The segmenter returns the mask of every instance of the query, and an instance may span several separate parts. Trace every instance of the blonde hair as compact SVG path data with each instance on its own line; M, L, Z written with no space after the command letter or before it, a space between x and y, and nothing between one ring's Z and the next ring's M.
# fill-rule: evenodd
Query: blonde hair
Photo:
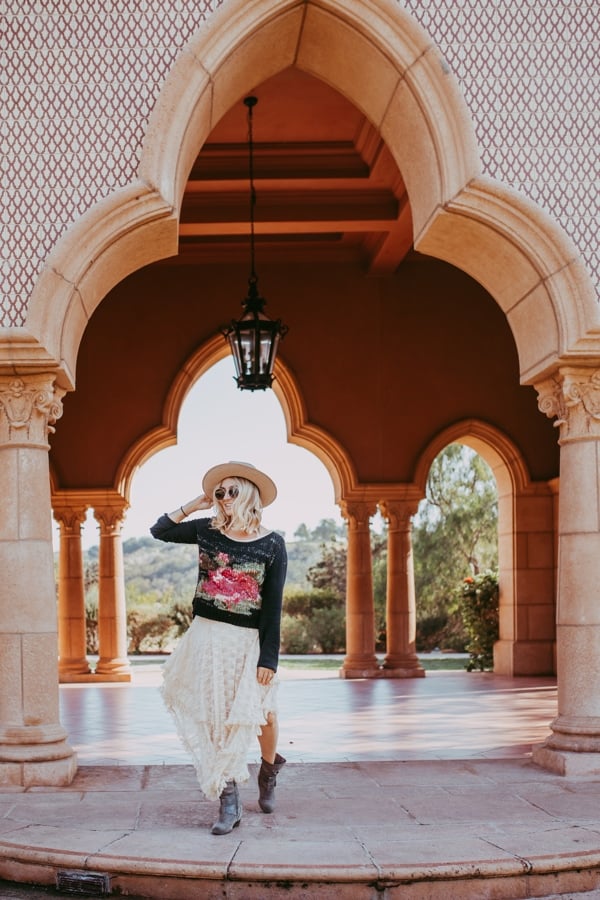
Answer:
M216 514L212 520L211 527L220 531L233 530L240 530L249 533L259 533L262 515L262 505L258 488L254 483L244 478L232 476L230 479L238 489L239 493L233 502L231 515L227 515L222 504L215 500ZM215 490L222 485L218 483L213 491L213 500Z

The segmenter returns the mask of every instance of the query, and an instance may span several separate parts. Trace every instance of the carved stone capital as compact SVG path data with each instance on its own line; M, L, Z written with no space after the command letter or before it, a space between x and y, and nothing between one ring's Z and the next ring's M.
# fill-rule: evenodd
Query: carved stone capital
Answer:
M94 516L100 526L100 536L115 536L120 535L123 522L128 506L127 501L121 502L123 503L94 508Z
M347 521L349 530L356 531L370 530L370 518L375 514L377 507L376 502L364 501L341 501L340 506L341 514Z
M62 534L80 536L82 525L86 521L87 511L87 506L78 506L76 507L53 507L53 516L60 525Z
M556 418L554 425L560 429L559 443L595 439L600 439L600 370L588 368L564 368L558 373L535 387L538 393L538 406L549 418Z
M378 504L381 513L388 523L388 527L390 531L409 531L412 527L412 518L416 513L418 506L418 501L384 500Z
M48 448L48 434L54 432L53 425L62 414L62 401L65 391L55 385L55 376L50 374L35 374L19 376L0 377L0 445L30 446L35 445Z

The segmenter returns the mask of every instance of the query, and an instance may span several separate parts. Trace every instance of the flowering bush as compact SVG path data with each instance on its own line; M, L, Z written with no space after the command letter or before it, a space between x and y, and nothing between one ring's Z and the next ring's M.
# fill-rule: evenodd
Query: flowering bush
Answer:
M463 621L469 637L469 641L466 648L470 655L466 668L469 672L477 668L481 671L493 668L493 646L499 635L499 594L497 573L486 572L479 575L465 578L459 592L459 598Z

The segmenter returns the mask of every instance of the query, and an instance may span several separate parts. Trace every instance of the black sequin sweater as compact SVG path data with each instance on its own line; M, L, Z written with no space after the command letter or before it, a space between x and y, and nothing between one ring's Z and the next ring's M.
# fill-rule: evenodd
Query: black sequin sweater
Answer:
M210 526L211 519L206 518L190 520L177 524L164 513L150 529L152 536L166 542L197 544L199 553L199 572L193 603L193 615L228 623L236 626L258 629L260 649L258 665L276 671L278 665L283 587L287 568L287 554L283 538L276 531L250 541L235 541Z

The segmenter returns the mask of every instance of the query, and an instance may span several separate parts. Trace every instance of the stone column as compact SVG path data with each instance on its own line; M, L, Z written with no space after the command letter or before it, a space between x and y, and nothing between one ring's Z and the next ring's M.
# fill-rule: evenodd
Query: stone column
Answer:
M388 524L387 584L386 601L386 638L387 650L383 665L383 674L387 677L408 678L425 676L425 671L419 662L416 652L416 609L412 541L412 518L418 507L414 501L383 501L378 505Z
M58 506L55 501L53 511L54 517L60 525L60 539L58 581L58 628L59 650L59 678L61 682L70 682L82 680L80 676L90 675L90 668L86 653L86 623L83 559L81 539L81 529L86 517L87 505Z
M352 502L343 501L340 508L348 524L346 622L347 645L346 650L346 657L340 672L341 677L352 678L379 677L380 671L375 653L375 626L370 533L370 518L376 510L376 504L362 501Z
M48 449L48 434L61 414L63 391L56 387L54 374L0 377L0 573L3 601L0 605L0 784L25 786L70 784L76 770L76 756L66 741L67 736L59 721L57 620L52 535Z
M99 658L95 673L103 676L101 680L108 681L131 681L131 676L127 653L127 633L125 587L122 549L121 528L128 502L118 495L102 506L95 508L94 515L100 526L99 571L98 616Z
M552 733L545 742L534 750L533 758L536 763L561 775L600 775L600 369L565 368L541 385L537 385L540 408L550 417L558 417L561 450L558 536L557 641L558 714L551 724Z

